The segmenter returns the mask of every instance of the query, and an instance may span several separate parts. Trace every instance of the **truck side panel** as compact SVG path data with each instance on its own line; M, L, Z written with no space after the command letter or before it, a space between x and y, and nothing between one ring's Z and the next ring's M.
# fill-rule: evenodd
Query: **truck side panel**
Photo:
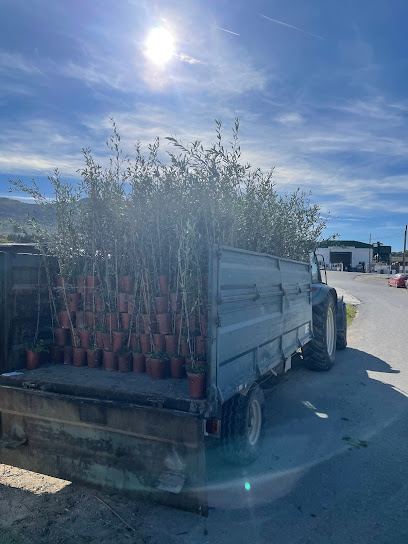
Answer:
M245 387L289 357L301 345L310 339L312 317L310 264L282 259L273 256L224 247L213 247L210 293L217 293L217 298L213 296L210 313L210 336L213 342L212 358L216 357L216 364L212 363L212 383L216 383L219 398L223 403Z
M0 400L0 462L69 480L138 495L142 492L154 500L170 505L207 514L207 500L205 488L205 463L202 424L202 420L183 413L112 402L74 397L14 387L2 386Z

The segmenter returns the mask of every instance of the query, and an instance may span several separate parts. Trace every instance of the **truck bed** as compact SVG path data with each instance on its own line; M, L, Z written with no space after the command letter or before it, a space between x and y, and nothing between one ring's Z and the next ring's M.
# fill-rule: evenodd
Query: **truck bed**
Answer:
M199 414L205 410L206 401L195 401L190 399L188 383L186 379L175 379L153 380L148 374L110 372L100 368L76 367L69 365L63 365L47 364L35 370L20 370L21 374L10 376L0 375L0 384L15 386L83 397L115 401L120 401L190 412Z

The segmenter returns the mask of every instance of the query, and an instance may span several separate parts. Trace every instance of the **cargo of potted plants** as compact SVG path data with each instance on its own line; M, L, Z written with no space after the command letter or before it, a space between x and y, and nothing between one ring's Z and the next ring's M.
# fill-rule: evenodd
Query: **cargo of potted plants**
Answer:
M32 346L26 350L26 368L29 370L33 370L39 367L42 353L48 353L48 349L47 344L42 340L40 340Z
M153 379L164 379L168 377L168 369L169 357L167 353L158 351L160 352L153 352L148 355L147 358L150 363L150 372Z
M186 368L187 372L187 376L189 383L189 389L191 398L197 399L201 399L206 397L206 379L207 367L205 361L201 361L192 359L191 364Z
M80 341L77 341L75 345L72 346L73 354L73 365L74 367L78 367L85 366L86 362L86 351L85 347L82 347Z
M185 371L185 358L177 353L169 353L170 367L170 377L176 379L180 379L184 378L186 374Z
M128 372L132 371L132 353L126 348L121 347L123 348L119 349L116 353L118 362L118 368L119 372Z
M136 373L144 373L146 370L146 360L145 355L141 352L140 348L135 348L132 353L133 365L133 371Z
M49 346L50 358L50 362L56 364L63 363L63 347L59 345L51 345Z
M86 349L87 361L88 367L91 368L96 368L100 366L101 366L102 353L102 349L100 349L96 343L93 343L92 346Z

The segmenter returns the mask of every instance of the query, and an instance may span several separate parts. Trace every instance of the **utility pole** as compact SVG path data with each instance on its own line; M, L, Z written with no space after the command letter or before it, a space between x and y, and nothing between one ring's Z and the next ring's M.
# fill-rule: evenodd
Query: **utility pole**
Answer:
M370 247L369 252L369 267L368 272L371 273L371 265L373 250L371 243L371 234L370 232L369 239L369 243Z
M403 259L403 273L405 273L405 261L406 249L407 231L407 224L405 228L404 241Z

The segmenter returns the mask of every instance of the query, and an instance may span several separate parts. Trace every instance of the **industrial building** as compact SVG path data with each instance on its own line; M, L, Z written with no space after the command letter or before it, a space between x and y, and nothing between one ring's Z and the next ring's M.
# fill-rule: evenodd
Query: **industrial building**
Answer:
M386 265L390 264L391 246L384 246L379 242L372 244L351 240L351 241L336 240L322 243L317 250L318 258L322 263L324 259L326 267L336 269L347 271L358 271L365 272L370 270L375 271L376 265L382 263Z

